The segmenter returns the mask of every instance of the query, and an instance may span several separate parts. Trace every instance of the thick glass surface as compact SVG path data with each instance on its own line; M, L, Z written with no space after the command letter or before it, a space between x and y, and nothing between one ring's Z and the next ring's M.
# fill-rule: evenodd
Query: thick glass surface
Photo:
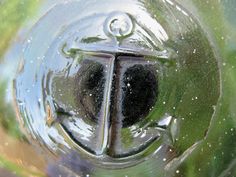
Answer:
M235 142L236 134L236 111L235 107L236 97L236 59L236 3L232 0L215 1L181 0L100 0L94 1L72 0L44 0L40 1L22 0L1 0L0 5L0 100L0 177L43 176L56 177L61 176L102 177L206 177L210 176L231 177L236 175L236 165L235 160L236 146Z

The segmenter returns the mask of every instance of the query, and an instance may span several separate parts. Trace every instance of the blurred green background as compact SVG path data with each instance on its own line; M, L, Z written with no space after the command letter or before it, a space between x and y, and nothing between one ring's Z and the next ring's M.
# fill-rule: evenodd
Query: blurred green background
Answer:
M186 160L176 172L175 176L192 177L231 177L236 176L236 82L236 0L177 0L181 4L198 18L205 30L212 39L219 58L219 66L221 71L222 91L220 100L216 108L216 113L212 122L208 135L200 147L195 150ZM8 175L19 176L45 176L45 169L46 163L43 157L38 154L21 133L14 109L14 104L12 100L12 80L16 71L18 58L20 58L20 46L31 26L54 4L59 1L47 0L0 0L0 140L0 177Z

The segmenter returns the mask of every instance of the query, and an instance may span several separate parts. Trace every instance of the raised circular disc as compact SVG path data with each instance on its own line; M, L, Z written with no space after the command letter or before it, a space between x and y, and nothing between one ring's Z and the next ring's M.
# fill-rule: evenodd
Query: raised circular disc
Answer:
M160 0L141 2L134 0L114 1L84 2L73 1L63 4L59 4L46 14L33 29L30 35L33 41L24 48L24 67L17 76L15 83L16 100L23 120L31 134L53 151L64 150L69 148L76 149L83 158L93 159L94 163L106 168L110 164L112 168L128 166L140 163L149 157L149 161L153 161L152 157L164 157L168 161L159 161L155 164L160 167L173 159L173 154L167 153L168 148L179 153L176 157L189 149L193 144L203 139L211 121L214 110L212 106L217 104L220 90L219 72L215 55L205 34L194 18L178 4L173 1L164 1ZM149 110L139 109L144 112L142 116L131 123L125 122L125 117L117 122L118 113L128 117L133 114L124 105L129 104L125 99L131 100L135 97L129 98L126 93L127 87L137 87L133 85L128 86L127 78L121 76L133 76L128 73L138 68L151 77L150 89L154 91L148 95L155 97L146 100ZM114 35L111 29L119 29L120 22L108 27L110 31L108 36L106 28L107 23L118 13L128 18L129 29L126 25ZM120 83L113 89L113 74L119 70ZM112 97L113 91L117 93L124 83L127 84L118 96L118 100ZM119 110L116 114L112 113L112 105L118 105ZM122 54L122 56L134 56L119 60L115 54ZM120 70L117 69L117 62L120 66ZM57 16L60 20L54 21ZM138 77L137 73L132 77Z

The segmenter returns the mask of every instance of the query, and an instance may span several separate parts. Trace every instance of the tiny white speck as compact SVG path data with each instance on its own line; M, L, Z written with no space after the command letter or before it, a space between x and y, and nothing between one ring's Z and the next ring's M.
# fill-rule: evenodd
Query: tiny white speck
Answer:
M179 174L181 172L178 170L176 170L176 173Z

